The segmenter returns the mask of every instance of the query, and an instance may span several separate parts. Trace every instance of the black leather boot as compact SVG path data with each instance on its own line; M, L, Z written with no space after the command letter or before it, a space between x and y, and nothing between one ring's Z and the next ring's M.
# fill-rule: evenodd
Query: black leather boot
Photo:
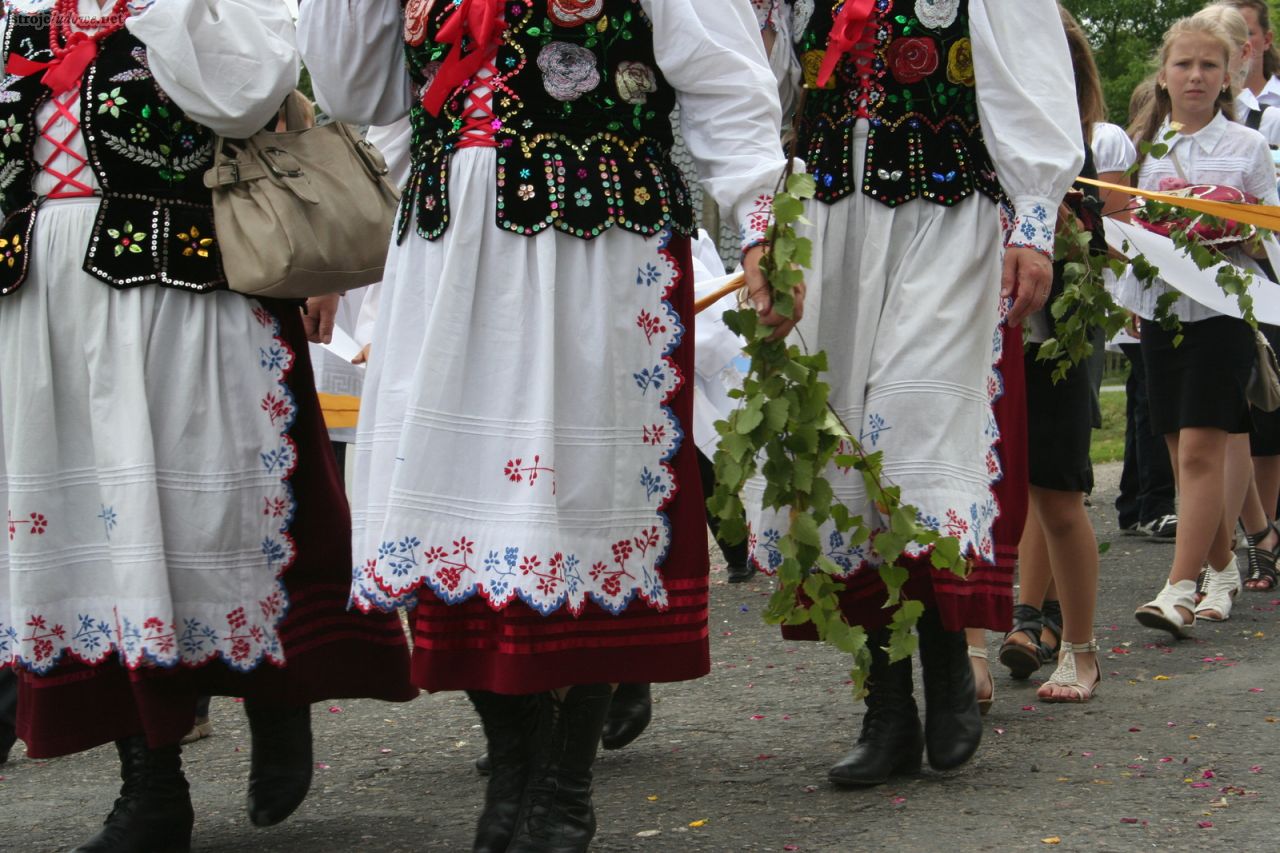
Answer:
M145 737L137 736L115 742L121 761L121 791L101 831L72 853L188 853L194 819L188 784L181 770L180 746L175 745L158 749L148 749Z
M603 749L610 750L620 749L631 743L647 728L652 716L652 706L651 687L650 683L620 683L614 692L602 736Z
M0 765L7 762L11 749L16 742L16 714L18 682L16 674L13 668L8 668L0 671Z
M309 705L287 707L269 706L247 699L244 704L251 735L251 762L247 798L248 815L255 826L266 827L283 821L296 810L308 794L313 772L312 736Z
M974 677L967 655L967 643L963 631L948 631L943 628L935 610L929 610L921 617L918 628L925 699L925 741L930 765L939 770L953 769L967 762L976 752L982 736L982 721L976 697Z
M872 634L867 640L872 653L872 663L865 702L867 710L863 718L861 733L853 750L829 770L828 778L835 785L857 787L883 784L894 774L915 774L920 772L924 747L922 730L913 694L911 662L909 658L890 665L885 647L888 642L887 632L881 631Z
M487 759L489 776L486 792L484 809L479 819L473 847L474 853L505 853L514 834L528 775L532 739L538 716L538 701L536 696L510 696L482 691L468 691L468 695L481 718L488 746Z
M533 760L515 837L507 849L508 853L586 853L596 830L596 820L591 798L592 768L613 691L608 684L574 686L561 700L550 694L541 694L538 726L534 736Z

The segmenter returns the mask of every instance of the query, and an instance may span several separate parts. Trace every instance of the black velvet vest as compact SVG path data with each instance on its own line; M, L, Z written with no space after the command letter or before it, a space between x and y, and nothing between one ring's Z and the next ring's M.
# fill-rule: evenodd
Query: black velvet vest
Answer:
M854 127L860 117L869 121L865 171L861 178L861 191L891 207L919 198L943 205L952 206L977 191L997 201L1004 198L979 123L969 32L968 0L940 0L927 4L911 0L877 0L872 21L876 49L865 79L854 61L846 56L824 90L815 88L834 19L844 4L838 0L813 0L814 12L804 29L796 34L796 48L804 69L806 94L803 111L797 119L798 151L817 180L817 197L828 204L851 194L860 176L853 175ZM917 6L928 12L917 17Z
M676 93L655 65L652 27L637 0L509 0L504 4L506 29L496 60L497 74L487 82L493 89L491 129L497 146L497 225L528 236L552 227L587 240L614 226L649 236L669 227L685 235L694 229L690 190L669 155L673 140L670 120ZM451 164L471 108L465 85L452 91L438 117L432 116L419 102L412 107L412 165L402 203L398 238L403 239L412 220L419 235L434 240L447 230L450 213L449 186ZM458 7L447 0L439 0L427 21L406 44L407 66L419 98L426 90L450 47L435 41L436 34Z
M98 279L120 289L152 284L203 292L226 288L213 221L210 191L202 185L203 172L212 164L215 134L186 116L158 87L149 70L145 46L124 29L102 39L97 58L84 75L79 98L81 130L88 152L88 164L101 188L102 198L82 268ZM0 121L7 129L0 146L0 208L6 216L0 234L0 294L12 293L25 281L41 203L32 186L39 169L33 150L40 131L35 114L52 95L37 73L26 77L6 76L0 86ZM49 12L11 16L2 47L4 58L14 53L36 62L49 62Z

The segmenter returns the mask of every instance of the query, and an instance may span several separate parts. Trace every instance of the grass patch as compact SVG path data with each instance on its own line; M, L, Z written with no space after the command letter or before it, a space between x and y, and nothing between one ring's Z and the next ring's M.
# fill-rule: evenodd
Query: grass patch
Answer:
M1091 461L1096 464L1123 460L1126 419L1126 394L1122 391L1104 391L1100 394L1102 421L1102 428L1093 431L1090 452Z

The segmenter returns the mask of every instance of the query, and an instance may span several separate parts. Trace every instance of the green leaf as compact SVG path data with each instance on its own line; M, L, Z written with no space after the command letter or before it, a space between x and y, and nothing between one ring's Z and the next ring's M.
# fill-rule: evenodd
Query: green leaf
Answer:
M914 633L907 632L892 632L888 648L888 653L891 663L909 659L913 657L918 647L918 641Z
M780 432L784 430L789 422L790 406L786 398L776 398L771 400L764 405L764 418L767 428L772 432Z
M787 184L787 192L792 195L802 199L813 198L816 193L816 183L815 179L811 174L805 173L793 173L789 178Z
M908 569L892 564L886 564L879 567L878 572L888 591L888 598L885 607L891 607L899 603L902 589L909 577Z
M736 432L741 435L746 435L752 432L763 422L764 418L763 412L758 408L747 408L736 413L735 426Z
M818 527L814 519L808 513L797 513L791 521L791 535L801 544L817 547L821 545Z
M774 215L778 222L786 224L792 223L802 216L804 212L803 201L785 194L780 194L775 197L773 205Z

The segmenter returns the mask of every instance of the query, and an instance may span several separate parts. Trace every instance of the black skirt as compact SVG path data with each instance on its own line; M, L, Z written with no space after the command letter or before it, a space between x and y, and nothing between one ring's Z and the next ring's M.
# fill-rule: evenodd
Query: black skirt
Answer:
M1255 357L1253 332L1242 319L1224 316L1199 321L1182 323L1183 342L1175 348L1172 334L1153 321L1143 321L1141 345L1146 367L1152 430L1157 435L1173 433L1188 427L1215 428L1231 433L1250 432L1251 422L1246 390Z
M1031 485L1051 490L1089 493L1093 487L1093 471L1089 456L1094 404L1088 362L1075 365L1057 384L1051 380L1056 361L1037 361L1035 355L1040 346L1032 344L1024 357L1027 399L1029 481Z

